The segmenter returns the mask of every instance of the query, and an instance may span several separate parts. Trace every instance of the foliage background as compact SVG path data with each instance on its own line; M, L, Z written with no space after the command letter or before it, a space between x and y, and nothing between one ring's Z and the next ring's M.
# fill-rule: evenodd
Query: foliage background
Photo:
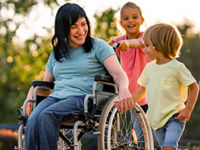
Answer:
M58 0L15 0L17 1L9 0L1 0L0 5L0 75L0 123L17 123L17 118L16 109L21 107L26 96L28 90L31 85L31 81L36 80L42 80L44 75L45 65L47 61L49 55L52 50L51 41L52 34L51 31L54 28L46 29L49 36L41 36L33 34L34 35L22 43L18 42L17 32L20 26L24 26L25 22L20 22L15 18L26 18L31 11L35 7L40 3L42 3L53 10L56 7L58 7ZM200 61L199 57L200 37L199 33L192 33L191 30L193 27L192 22L186 19L182 24L177 25L177 26L181 32L184 39L184 44L182 50L181 56L179 60L184 63L190 70L199 83L200 79ZM94 15L96 22L93 35L97 37L101 38L107 41L113 36L119 35L120 33L116 25L116 19L115 21L114 16L118 9L114 11L111 7L100 14L99 13ZM187 124L186 129L182 138L200 140L200 132L199 127L200 123L199 119L200 107L199 99L190 120ZM7 17L4 16L3 11L9 12L8 11L12 10L13 14Z

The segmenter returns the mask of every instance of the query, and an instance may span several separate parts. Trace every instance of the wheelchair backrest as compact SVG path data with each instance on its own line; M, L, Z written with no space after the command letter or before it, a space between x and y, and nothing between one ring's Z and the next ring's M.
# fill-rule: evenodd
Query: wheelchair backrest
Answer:
M95 94L93 93L95 95L95 103L94 101L95 107L95 112L101 112L101 111L104 106L108 101L110 98L116 96L117 93L118 95L118 89L113 80L111 76L107 75L99 75L95 76L95 84L93 86L94 90L93 92L95 91ZM103 90L100 91L96 89L97 84L103 84Z

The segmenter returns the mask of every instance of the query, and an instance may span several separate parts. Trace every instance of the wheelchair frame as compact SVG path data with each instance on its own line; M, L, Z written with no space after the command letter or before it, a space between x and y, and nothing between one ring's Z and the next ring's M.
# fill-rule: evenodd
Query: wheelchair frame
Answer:
M96 76L95 81L93 85L93 94L86 96L84 100L84 114L81 116L76 114L72 117L73 121L72 122L66 121L61 122L61 128L59 132L59 136L64 142L60 142L58 149L61 150L68 149L81 150L81 140L83 136L87 133L91 131L96 135L98 135L98 150L127 149L138 149L153 150L153 140L150 126L146 118L146 115L138 104L135 105L133 109L137 115L138 120L141 126L141 135L145 141L141 141L143 147L138 147L139 139L134 133L134 127L130 118L130 110L123 114L120 114L114 106L114 101L118 100L117 93L118 95L118 88L114 83L111 77L105 75L103 76ZM25 143L23 137L23 133L25 133L26 121L28 117L26 114L26 107L29 102L33 102L33 110L36 106L37 102L37 96L38 90L43 89L50 90L48 89L53 89L53 83L46 82L42 81L33 81L32 84L35 88L34 89L33 99L29 99L25 100L23 109L22 114L18 109L18 119L21 120L21 123L18 130L18 145L14 150L25 150ZM96 88L98 84L108 85L114 88L114 92L102 91L97 91ZM73 142L64 135L63 135L65 127L73 134ZM93 97L93 108L91 112L88 111L88 99ZM129 114L129 120L127 117ZM68 146L65 146L65 142Z

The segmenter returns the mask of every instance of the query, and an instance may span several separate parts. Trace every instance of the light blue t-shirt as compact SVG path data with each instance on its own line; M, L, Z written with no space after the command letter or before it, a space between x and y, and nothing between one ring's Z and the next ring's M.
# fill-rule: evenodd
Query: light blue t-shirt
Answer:
M46 68L50 73L54 75L55 80L54 82L55 86L54 87L54 91L50 96L61 99L66 98L70 96L84 95L88 94L92 94L92 88L94 81L94 76L99 74L102 75L106 73L106 71L103 64L104 60L109 56L115 54L113 48L104 41L100 39L94 38L93 37L92 43L93 41L93 46L91 50L91 52L85 52L82 46L78 48L74 48L70 50L70 57L68 58L61 58L62 62L58 62L55 58L54 56L54 52L52 52L46 65Z

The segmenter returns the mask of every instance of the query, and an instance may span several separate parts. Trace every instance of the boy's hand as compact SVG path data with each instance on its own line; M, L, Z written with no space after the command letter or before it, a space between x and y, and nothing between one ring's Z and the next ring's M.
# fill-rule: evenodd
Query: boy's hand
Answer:
M185 122L189 121L191 114L190 110L189 112L186 108L184 109L179 112L177 117L176 118L180 120L187 121Z

